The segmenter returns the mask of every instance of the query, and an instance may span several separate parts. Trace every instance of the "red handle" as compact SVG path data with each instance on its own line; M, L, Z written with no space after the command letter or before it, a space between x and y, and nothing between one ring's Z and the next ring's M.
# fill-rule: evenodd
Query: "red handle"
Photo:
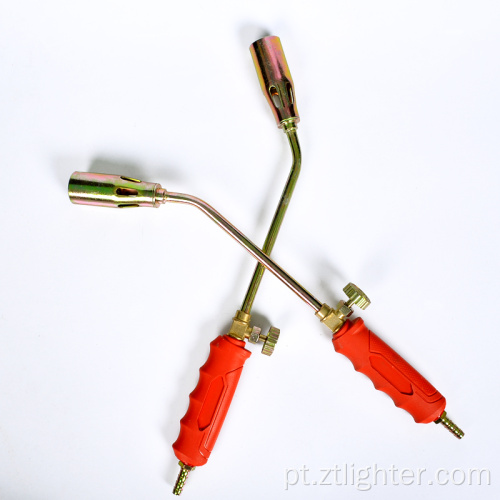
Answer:
M222 426L234 394L245 362L250 357L251 352L245 349L245 343L225 335L216 338L210 345L210 351L208 359L200 369L200 377L197 385L190 395L190 402L187 412L180 422L180 430L179 437L173 445L175 456L185 464L191 466L201 466L207 462Z
M358 318L354 322L348 321L333 337L333 344L336 351L346 356L353 364L354 368L369 377L376 389L383 391L393 399L395 405L404 409L411 414L417 423L429 423L440 417L446 405L446 400L426 379L390 347L366 327L362 319Z

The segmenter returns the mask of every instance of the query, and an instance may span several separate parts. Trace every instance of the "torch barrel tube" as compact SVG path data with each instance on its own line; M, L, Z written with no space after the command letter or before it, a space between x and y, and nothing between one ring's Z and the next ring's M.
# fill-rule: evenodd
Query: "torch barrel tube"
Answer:
M157 207L167 202L181 203L195 206L199 209L241 245L260 263L305 302L317 312L321 309L322 305L317 299L270 258L257 246L210 205L199 198L186 194L169 192L156 183L141 182L140 180L117 175L78 172L74 172L69 180L68 191L70 199L73 203L78 204L121 208L125 206L132 207Z

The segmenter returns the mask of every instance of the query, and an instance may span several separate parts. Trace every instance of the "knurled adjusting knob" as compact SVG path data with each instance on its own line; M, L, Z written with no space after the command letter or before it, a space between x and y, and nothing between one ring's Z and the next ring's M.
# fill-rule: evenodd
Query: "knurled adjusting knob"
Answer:
M271 327L268 332L267 337L264 343L262 350L262 354L269 356L273 354L274 350L279 338L280 333L279 329L275 327Z
M360 309L365 310L369 306L371 302L367 295L358 287L354 283L349 283L342 289L347 296L349 300L344 304L349 307L350 307L354 304L358 306Z
M253 327L252 331L249 336L248 340L252 343L256 344L260 341L264 342L263 343L262 353L268 356L272 355L272 354L279 338L280 332L279 328L273 327L270 328L267 335L262 335L260 327Z

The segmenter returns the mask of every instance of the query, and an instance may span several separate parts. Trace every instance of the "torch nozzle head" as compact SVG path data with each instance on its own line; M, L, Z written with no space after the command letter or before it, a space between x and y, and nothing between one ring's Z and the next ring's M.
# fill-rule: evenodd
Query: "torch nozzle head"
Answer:
M273 36L268 36L254 42L250 47L250 50L263 92L271 108L277 122L279 128L283 128L283 121L288 122L293 121L296 125L300 119L297 109L293 81L283 50L279 37Z
M165 190L161 188L160 184L145 182L130 177L107 174L79 172L74 172L69 179L68 192L71 202L78 204L101 206L117 208L136 207L156 207L165 202L164 198Z

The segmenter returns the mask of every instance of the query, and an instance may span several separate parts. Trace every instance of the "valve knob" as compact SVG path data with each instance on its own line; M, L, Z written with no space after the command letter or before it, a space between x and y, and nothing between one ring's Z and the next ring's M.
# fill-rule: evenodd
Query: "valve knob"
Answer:
M343 290L349 299L345 305L349 307L354 304L358 306L360 309L365 310L369 306L371 302L367 295L358 287L352 283L348 283Z
M262 353L268 356L272 355L272 354L279 338L280 332L278 328L274 327L270 327L267 335L261 335L261 328L254 326L248 338L249 342L256 344L260 341L264 342L263 343Z
M273 354L274 350L279 338L280 333L279 329L275 327L271 327L268 333L262 349L262 354L269 356Z

